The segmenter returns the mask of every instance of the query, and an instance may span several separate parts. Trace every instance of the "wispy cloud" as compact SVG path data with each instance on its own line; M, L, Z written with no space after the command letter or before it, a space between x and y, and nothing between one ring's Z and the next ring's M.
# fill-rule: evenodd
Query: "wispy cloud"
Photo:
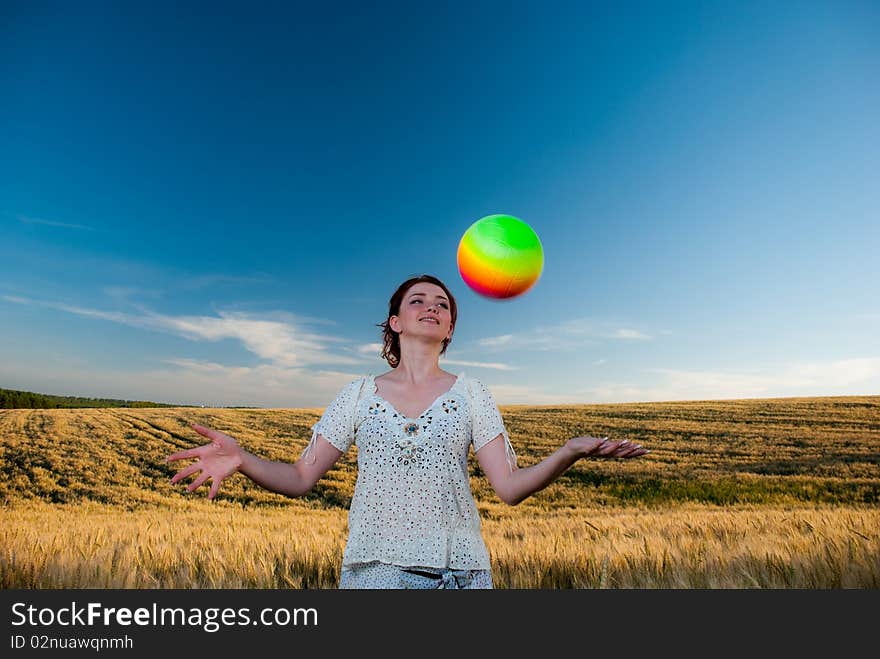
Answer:
M209 406L230 405L251 405L263 407L294 408L325 408L345 385L363 374L359 372L351 372L335 370L311 370L283 367L273 364L262 364L251 367L232 367L212 362L187 359L165 360L174 370L151 370L146 376L147 380L158 383L169 382L184 396L194 404L204 404ZM192 400L194 390L200 394L198 399ZM175 400L184 400L179 395Z
M663 369L650 369L646 371L660 377L656 384L649 386L626 383L605 383L579 391L579 398L587 402L636 402L690 400L710 400L810 396L859 395L880 395L880 358L868 357L841 360L791 363L772 368L757 370L723 371Z
M0 300L1 299L5 301L18 304L29 304L32 302L27 298L19 296L8 295L4 295L0 296Z
M636 330L628 329L619 329L614 332L610 338L628 340L650 340L651 337Z
M776 391L807 389L823 389L828 392L874 381L875 386L880 385L880 358L856 358L850 359L819 362L797 362L788 364L769 372L728 372L684 371L668 369L656 369L657 373L663 374L674 388L703 389L736 392L742 397L742 392L761 395Z
M470 361L451 359L441 356L440 361L441 365L464 366L462 367L488 369L506 371L518 370L517 367L502 363L496 362L492 362ZM377 342L375 343L363 344L356 348L356 353L367 356L377 356L381 354L383 344Z
M526 385L505 384L487 385L499 405L547 405L558 404L561 398L558 394L549 393L539 388Z
M19 214L18 219L21 223L32 224L79 230L94 231L95 229L89 226L78 224L61 222L36 218L20 215Z
M161 362L180 367L182 369L207 375L218 375L225 378L238 379L241 377L249 375L260 369L256 367L228 366L214 362L210 362L186 358L161 359Z
M495 362L484 362L447 359L441 357L441 364L445 364L473 368L490 369L494 370L509 371L518 370L518 368L507 364Z
M313 370L283 367L271 364L261 364L251 367L240 367L189 359L170 359L155 368L144 370L127 370L121 367L107 370L62 362L52 358L42 361L42 356L19 361L11 360L0 361L0 381L14 384L11 388L52 394L119 398L131 400L147 400L185 405L225 406L236 405L285 408L325 408L339 392L343 386L363 374L334 370ZM39 373L52 371L51 386L47 386L45 378ZM83 379L83 370L89 370L88 379Z
M588 319L573 319L556 325L540 326L525 332L514 334L507 334L480 339L476 342L481 347L489 350L500 351L524 348L541 351L564 350L597 344L607 341L643 341L652 340L651 336L641 331L626 327L615 327L607 322Z
M505 347L515 342L516 340L512 334L503 335L494 337L490 337L478 340L478 344L482 347L493 348Z
M218 312L218 316L173 316L160 314L141 307L140 314L101 310L54 302L38 301L18 296L1 296L8 302L50 308L85 317L107 321L147 330L166 332L194 341L209 341L213 342L229 339L240 341L246 349L262 359L284 367L299 367L308 364L357 364L362 362L357 358L328 351L328 344L345 343L346 339L308 332L294 322L291 314L276 314L284 318L261 317L241 312Z

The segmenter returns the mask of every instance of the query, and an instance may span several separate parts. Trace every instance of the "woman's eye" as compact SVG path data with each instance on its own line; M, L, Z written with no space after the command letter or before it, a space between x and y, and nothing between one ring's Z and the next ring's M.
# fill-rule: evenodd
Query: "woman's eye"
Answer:
M420 303L423 301L419 299L413 299L412 301L411 299L411 304ZM440 306L444 308L445 309L449 309L449 306L445 303L440 303Z

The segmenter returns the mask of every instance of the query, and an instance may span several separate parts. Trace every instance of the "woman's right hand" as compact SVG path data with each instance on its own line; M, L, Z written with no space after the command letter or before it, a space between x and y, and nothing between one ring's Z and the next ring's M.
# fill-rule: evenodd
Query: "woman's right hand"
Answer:
M213 429L196 424L191 424L192 429L213 441L207 444L175 453L166 458L166 462L191 458L199 458L198 461L182 469L171 478L172 484L197 472L203 472L186 488L189 493L195 490L210 478L211 484L208 499L213 499L219 491L220 485L223 480L238 471L244 458L244 452L233 437Z

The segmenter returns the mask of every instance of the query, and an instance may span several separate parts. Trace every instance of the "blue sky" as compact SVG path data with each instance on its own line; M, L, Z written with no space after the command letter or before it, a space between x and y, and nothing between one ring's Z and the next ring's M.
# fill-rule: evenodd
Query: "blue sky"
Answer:
M388 369L378 356L379 324L396 285L413 274L433 273L448 283L459 301L460 321L442 368L481 378L504 405L879 394L880 390L880 184L880 11L876 3L439 3L261 4L53 3L5 2L0 17L0 387L58 394L153 400L182 404L324 407L351 378ZM503 302L487 300L466 288L454 259L461 235L474 220L493 213L515 214L537 230L545 252L544 274L525 296Z

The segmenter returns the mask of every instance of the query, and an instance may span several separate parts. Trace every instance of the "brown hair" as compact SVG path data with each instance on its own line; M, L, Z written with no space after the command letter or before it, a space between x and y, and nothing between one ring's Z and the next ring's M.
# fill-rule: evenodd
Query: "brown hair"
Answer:
M404 281L397 289L391 297L389 303L388 313L385 321L376 325L383 329L383 346L380 356L386 360L391 368L396 368L400 361L400 347L399 334L390 327L390 316L399 315L402 301L407 291L414 285L418 283L429 283L434 284L442 288L449 300L453 332L457 319L457 305L454 297L445 284L434 276L427 274L423 274ZM443 345L440 354L444 354L451 341L451 337L443 340Z

